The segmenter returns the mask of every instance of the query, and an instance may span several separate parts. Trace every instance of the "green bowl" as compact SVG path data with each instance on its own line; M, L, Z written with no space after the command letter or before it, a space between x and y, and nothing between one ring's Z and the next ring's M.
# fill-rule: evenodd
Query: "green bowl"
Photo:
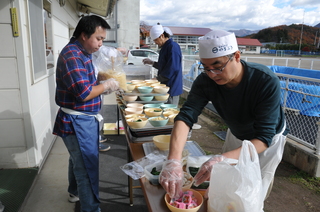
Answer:
M173 104L161 104L160 107L162 109L173 108L177 108L177 105Z
M139 98L143 101L152 101L154 97L155 96L149 95L151 96L139 96Z
M160 116L157 117L153 117L148 119L149 123L153 126L156 127L160 127L165 126L168 122L169 119L168 118L160 117L164 120L155 120L158 119Z
M144 104L144 108L160 108L160 105L162 104Z
M140 93L145 94L151 93L153 89L153 87L147 86L142 86L137 88Z

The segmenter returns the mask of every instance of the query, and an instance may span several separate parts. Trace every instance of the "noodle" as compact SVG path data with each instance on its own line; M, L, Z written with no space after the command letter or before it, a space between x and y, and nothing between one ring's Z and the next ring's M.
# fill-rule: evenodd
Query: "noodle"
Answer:
M119 86L125 91L127 91L127 87L126 76L124 72L119 72L111 70L107 70L106 72L98 72L98 77L97 77L98 82L106 80L110 78L114 78L115 80L119 82Z

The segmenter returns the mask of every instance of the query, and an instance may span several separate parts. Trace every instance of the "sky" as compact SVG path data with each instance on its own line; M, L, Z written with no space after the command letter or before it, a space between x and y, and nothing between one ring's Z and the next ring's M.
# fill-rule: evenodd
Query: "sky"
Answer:
M265 28L283 25L299 24L304 23L305 25L314 26L320 23L320 0L140 0L140 20L149 25L156 25L158 22L164 26L195 27L201 27L213 29L234 30L246 29L249 30L260 30Z

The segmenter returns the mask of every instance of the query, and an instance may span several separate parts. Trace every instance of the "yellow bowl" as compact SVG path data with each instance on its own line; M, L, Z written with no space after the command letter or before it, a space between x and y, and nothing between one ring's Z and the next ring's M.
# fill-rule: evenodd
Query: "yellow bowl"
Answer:
M170 123L174 123L174 120L177 115L178 114L173 114L168 116L169 120L168 122Z
M144 112L148 117L152 117L159 116L161 115L163 110L160 108L146 108L145 107Z
M201 194L199 192L192 189L183 189L183 191L192 191L195 198L196 198L198 206L194 208L190 209L180 209L175 207L169 204L171 199L167 193L164 198L167 206L171 212L197 212L201 207L203 203L203 198Z
M132 119L127 119L127 124L132 128L142 128L147 124L148 120L147 118L130 118Z
M159 83L161 82L157 82L152 84L149 86L154 87L166 87L166 85L164 84Z
M140 118L145 118L145 115L143 114L128 114L130 115L125 115L125 119L128 120L126 119Z
M138 97L137 95L123 95L123 99L128 102L132 102L136 100Z
M169 98L169 94L167 94L159 96L155 95L155 99L158 101L165 101Z
M171 115L176 115L180 112L178 111L164 111L163 114L163 116L168 117Z
M134 84L139 84L144 83L144 80L131 80L131 83Z
M126 115L133 114L142 114L143 110L144 109L136 108L125 108L125 111Z
M158 135L153 137L153 142L156 147L161 150L169 150L170 143L170 139L171 135Z
M127 90L129 91L133 91L135 89L136 85L134 84L127 84Z
M169 90L170 88L166 86L155 86L157 87L153 87L155 88L153 89L155 93L157 93L166 94Z

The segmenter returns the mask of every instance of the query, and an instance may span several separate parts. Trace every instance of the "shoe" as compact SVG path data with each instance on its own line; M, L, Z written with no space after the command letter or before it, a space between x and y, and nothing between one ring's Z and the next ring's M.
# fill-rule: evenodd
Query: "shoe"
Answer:
M103 139L103 140L98 141L101 143L107 142L107 139Z
M194 124L192 128L193 129L201 129L201 125L197 124Z
M69 196L68 200L70 203L74 203L78 201L79 201L79 197L75 196L76 195L69 194Z
M99 145L99 151L106 151L110 150L111 147L109 145L105 145L101 143Z

